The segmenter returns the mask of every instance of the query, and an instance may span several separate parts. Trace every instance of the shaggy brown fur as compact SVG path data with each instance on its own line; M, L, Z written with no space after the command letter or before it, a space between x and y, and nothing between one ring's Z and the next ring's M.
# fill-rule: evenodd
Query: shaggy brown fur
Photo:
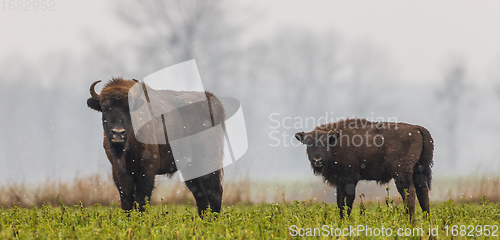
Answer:
M307 145L307 154L315 174L322 176L325 182L337 188L337 204L341 211L346 203L348 208L347 213L350 214L355 196L355 190L357 183L361 180L373 180L382 184L394 179L397 188L408 208L407 212L413 217L416 195L423 211L429 213L429 192L431 185L433 158L433 140L428 130L423 127L404 123L382 122L372 122L362 119L349 119L322 125L309 132L298 132L295 136L299 141ZM342 210L339 215L343 217Z
M182 115L172 111L164 118L156 118L141 128L136 136L133 131L128 98L130 89L138 82L130 80L124 80L120 78L114 78L104 87L100 95L94 92L94 87L99 81L94 82L90 88L91 96L87 101L87 105L91 108L102 113L103 118L104 138L103 145L108 158L112 165L113 178L120 194L122 210L131 210L134 206L134 202L138 202L139 208L143 212L146 198L150 198L154 186L155 174L166 174L170 177L178 170L174 160L170 144L145 144L138 141L140 134L144 136L154 136L159 126L166 121L181 126L182 132L176 132L168 133L170 139L170 135L187 136L205 130L200 128L201 123L197 122L200 118L197 114L203 110L201 105L189 105L189 116ZM185 182L195 198L200 216L209 205L214 212L220 212L223 189L221 184L222 176L222 169L209 174ZM154 90L146 86L148 96L156 94L165 98L165 102L154 104L161 104L168 109L174 108L171 101L178 101L191 102L191 98L195 92L180 92L164 90L160 91ZM219 124L224 124L225 116L224 110L219 100L211 92L205 92L209 107L212 126ZM209 155L214 158L213 162L221 164L223 155L224 139L222 130L212 139L206 139L206 148L214 149ZM145 101L134 97L134 104L141 106Z

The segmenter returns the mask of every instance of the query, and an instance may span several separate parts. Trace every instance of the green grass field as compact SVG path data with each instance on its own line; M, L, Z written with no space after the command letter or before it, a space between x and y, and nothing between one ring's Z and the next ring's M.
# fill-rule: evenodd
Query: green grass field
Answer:
M356 204L350 218L343 220L339 219L339 210L334 204L303 202L244 205L225 206L220 215L208 212L202 220L196 213L196 208L190 205L168 205L148 206L143 214L136 211L126 214L116 204L108 207L97 205L93 207L73 206L66 206L61 202L59 207L46 206L29 208L8 208L0 209L0 239L70 239L74 238L85 239L281 239L298 237L302 238L312 235L322 238L351 237L370 239L375 237L383 239L397 239L396 235L411 236L416 239L428 239L429 228L433 229L438 239L455 237L462 238L497 239L500 234L500 203L488 203L485 198L481 204L456 204L451 201L432 205L430 218L424 217L418 207L413 225L408 219L401 204L396 205L388 198L382 203Z

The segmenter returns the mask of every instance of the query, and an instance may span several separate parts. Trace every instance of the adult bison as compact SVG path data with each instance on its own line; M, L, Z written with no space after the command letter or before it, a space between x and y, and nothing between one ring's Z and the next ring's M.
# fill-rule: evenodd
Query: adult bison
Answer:
M309 132L301 132L294 134L297 140L307 145L307 154L315 175L321 175L328 184L337 188L337 205L341 209L339 217L343 218L343 206L347 204L347 214L350 214L355 196L355 190L357 183L361 180L374 180L381 184L387 183L393 178L398 190L407 206L407 211L412 219L414 211L416 194L423 211L429 213L429 191L431 187L431 168L433 164L433 140L428 130L420 126L402 123L380 122L376 123L361 119L349 119L322 125Z
M113 179L120 195L122 209L129 210L135 207L134 201L138 203L140 211L144 211L145 199L150 199L154 185L155 175L164 174L170 177L182 166L178 156L174 159L172 140L178 139L199 133L218 125L224 126L225 113L221 102L210 92L184 92L165 90L154 90L136 80L126 80L119 78L114 78L105 85L100 94L95 93L94 87L101 81L96 81L90 85L90 97L87 101L88 107L102 113L102 121L104 132L103 147L112 166ZM192 164L191 160L196 154L204 156L207 160L204 164L212 164L212 166L202 166L205 170L209 168L211 173L184 181L193 194L200 214L207 209L209 205L214 212L220 212L223 189L221 184L224 141L224 131L212 131L210 135L204 134L195 135L204 143L197 149L187 149L192 152L184 163ZM139 129L134 129L132 114L136 109L166 109L170 111L158 117L153 117ZM164 142L157 139L168 136ZM166 125L175 126L167 131ZM153 97L157 97L156 101L151 101ZM146 120L149 115L143 115ZM208 113L203 116L204 111Z

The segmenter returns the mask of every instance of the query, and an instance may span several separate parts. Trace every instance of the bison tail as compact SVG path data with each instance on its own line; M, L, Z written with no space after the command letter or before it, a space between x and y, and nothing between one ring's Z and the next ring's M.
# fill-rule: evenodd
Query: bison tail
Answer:
M418 127L418 131L419 130L423 138L423 146L421 154L417 164L415 165L414 170L414 180L415 184L423 185L427 185L428 188L431 189L432 173L431 167L433 166L433 160L434 142L429 131L422 127Z

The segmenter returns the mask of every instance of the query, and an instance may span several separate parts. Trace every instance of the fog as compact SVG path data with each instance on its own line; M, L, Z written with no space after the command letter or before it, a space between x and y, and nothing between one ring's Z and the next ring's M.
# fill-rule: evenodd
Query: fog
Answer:
M104 25L114 26L104 37L90 27L77 26L85 37L77 41L74 50L53 43L46 52L30 52L21 46L11 51L2 50L0 78L0 184L15 182L36 183L50 179L67 180L96 173L107 175L112 171L102 146L103 133L100 114L86 106L90 84L96 80L106 81L117 76L140 79L163 68L192 59L196 60L204 87L218 96L236 98L241 102L247 128L249 148L242 158L225 169L226 178L243 175L260 180L300 180L314 179L304 148L292 137L296 132L312 130L317 123L350 117L361 117L376 121L396 121L422 125L430 131L435 141L434 177L439 178L499 171L500 115L500 62L491 57L488 63L478 63L474 53L486 51L474 37L468 43L477 46L464 48L464 52L443 51L438 68L427 69L424 65L410 66L415 60L395 52L397 48L386 47L368 37L360 40L338 29L339 23L318 27L312 22L278 21L282 16L261 17L278 12L283 3L269 5L220 1L147 1L139 3L131 1L117 1L102 7ZM419 14L414 14L413 21L420 29L431 23L422 20L422 26L418 25ZM4 31L6 44L18 41ZM71 11L63 4L54 11ZM314 16L314 12L304 11L305 18ZM57 20L63 22L69 17L63 14ZM449 29L455 29L454 21L448 21ZM318 8L323 2L319 1L310 4ZM125 37L117 40L111 36L116 34ZM408 77L410 73L420 72L416 77ZM500 59L500 52L493 51L493 55ZM429 61L436 62L435 56L429 55ZM463 35L475 35L471 30Z

